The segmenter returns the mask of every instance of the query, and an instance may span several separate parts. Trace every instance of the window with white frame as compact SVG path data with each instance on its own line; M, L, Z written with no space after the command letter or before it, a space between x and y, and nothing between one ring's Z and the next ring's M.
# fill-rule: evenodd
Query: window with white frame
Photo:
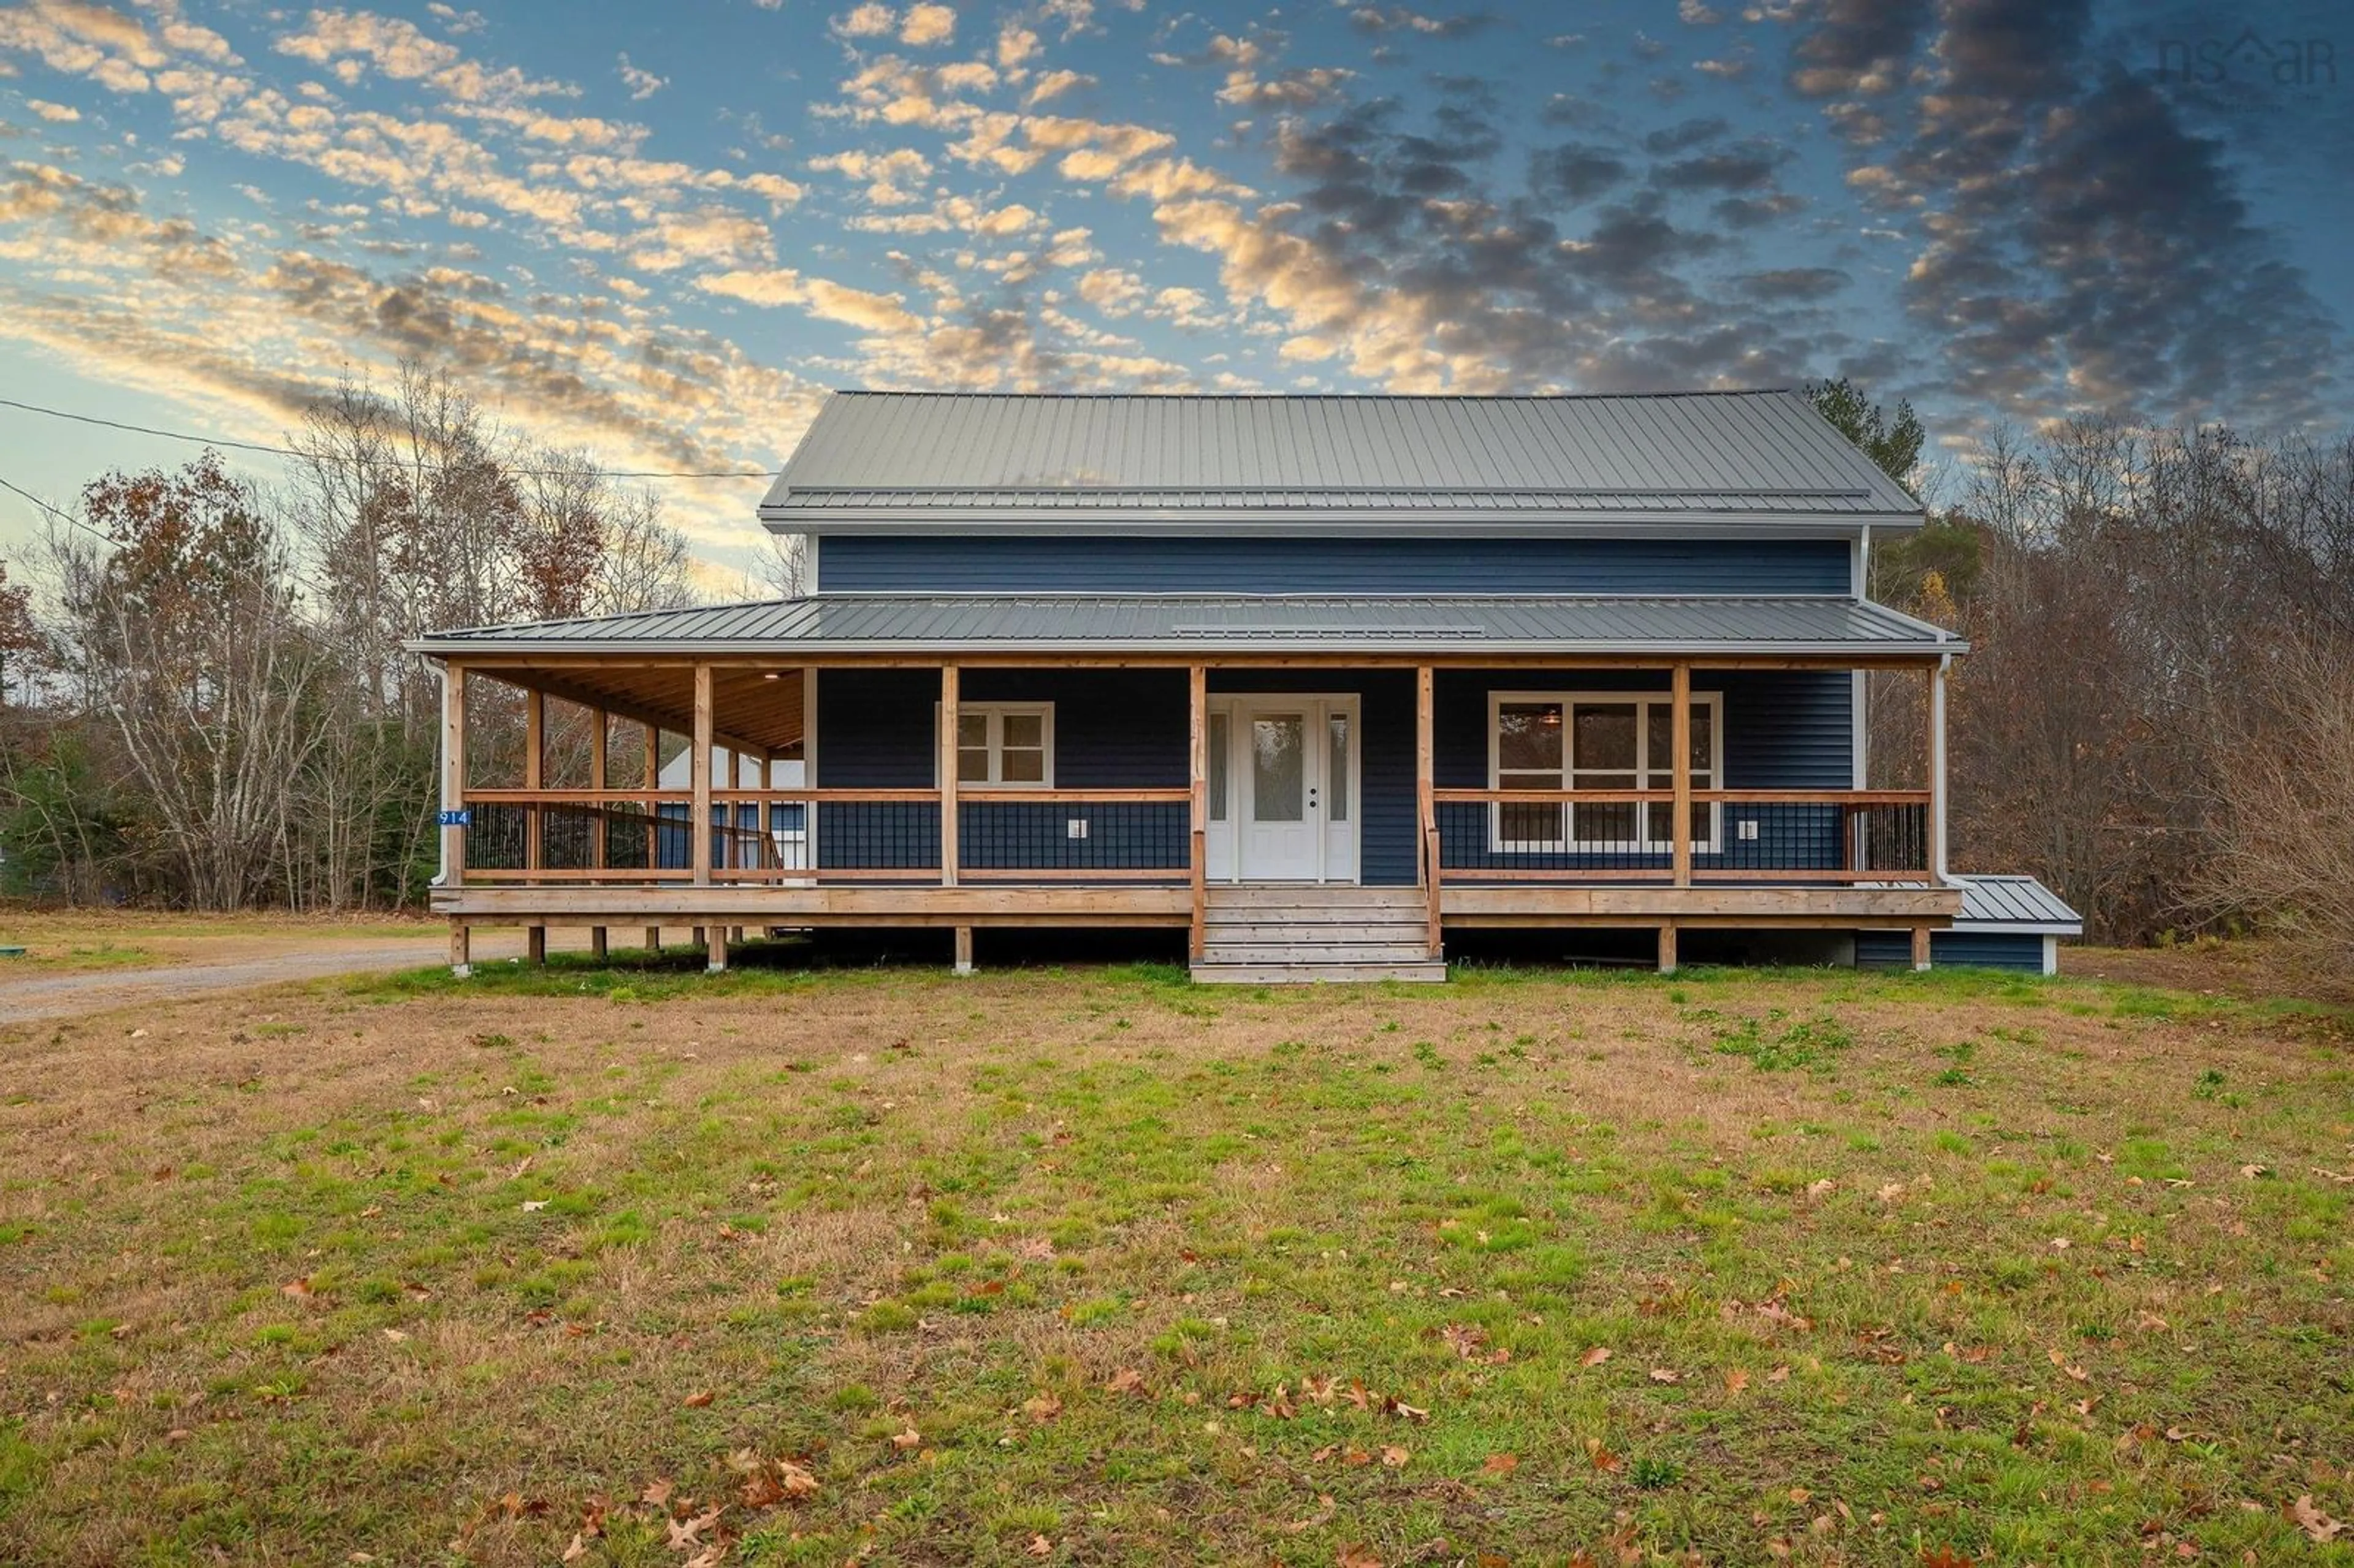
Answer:
M960 785L1050 788L1053 783L1053 704L970 704L960 705L958 719L958 776Z
M1492 693L1490 779L1494 789L1626 791L1671 789L1673 702L1667 694ZM1670 802L1497 802L1491 812L1491 848L1505 852L1670 852L1674 810ZM1695 790L1718 789L1723 705L1718 694L1694 694L1691 701L1691 781ZM1709 804L1694 802L1689 827L1695 853L1716 849L1719 811Z

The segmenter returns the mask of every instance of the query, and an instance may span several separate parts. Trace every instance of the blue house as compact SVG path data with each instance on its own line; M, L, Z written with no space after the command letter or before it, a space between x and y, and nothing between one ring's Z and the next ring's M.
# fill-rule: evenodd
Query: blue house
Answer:
M716 967L745 927L946 927L968 966L977 929L1161 926L1183 935L1200 980L1444 979L1447 938L1493 928L1641 931L1671 969L1681 931L1808 932L1848 956L1967 959L1964 883L1946 871L1943 692L1960 639L1864 596L1872 543L1921 526L1920 505L1789 391L1532 397L1043 396L842 392L831 397L759 509L768 528L807 538L808 591L783 600L441 632L415 645L446 672L444 870L434 895L461 965L471 922L698 927ZM1867 673L1920 680L1932 720L1915 788L1878 788L1865 776ZM478 789L465 767L465 694L479 680L522 687L533 719L524 779ZM599 741L588 787L551 789L535 743L548 702L587 706ZM687 779L613 781L605 763L615 720L644 727L643 758L683 744ZM773 825L790 807L798 847L776 853Z

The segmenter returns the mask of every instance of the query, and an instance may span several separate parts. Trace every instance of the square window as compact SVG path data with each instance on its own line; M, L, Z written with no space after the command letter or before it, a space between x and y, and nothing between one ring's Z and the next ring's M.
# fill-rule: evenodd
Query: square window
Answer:
M1052 786L1052 705L1027 705L1018 707L986 703L960 705L957 726L957 772L960 785L980 788L997 786Z

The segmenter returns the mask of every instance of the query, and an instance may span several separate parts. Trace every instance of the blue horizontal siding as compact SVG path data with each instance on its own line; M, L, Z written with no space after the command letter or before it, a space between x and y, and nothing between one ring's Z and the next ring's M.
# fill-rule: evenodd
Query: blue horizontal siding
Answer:
M972 670L960 679L960 700L970 703L1050 702L1054 705L1054 776L1057 787L1070 789L1184 788L1188 783L1189 701L1182 670ZM970 868L1186 868L1190 853L1190 809L1183 804L1116 803L1080 809L1044 802L965 802L958 810L961 864ZM824 670L818 673L817 782L829 789L931 788L936 782L935 729L940 677L932 670ZM928 803L829 804L818 812L818 864L825 868L938 866L938 809ZM1086 838L1069 837L1074 819L1087 822Z
M1932 966L1978 967L2041 972L2043 938L2038 934L1949 930L1931 933ZM1909 933L1870 931L1857 933L1856 961L1860 968L1909 968L1912 960Z
M1183 788L1187 780L1188 705L1182 670L977 670L965 672L960 689L966 702L1052 702L1055 705L1055 779L1068 789ZM1724 694L1726 788L1844 789L1850 782L1849 679L1842 672L1694 672L1694 690ZM1414 676L1410 671L1212 670L1211 693L1341 692L1361 697L1360 876L1370 885L1411 885L1416 879ZM816 783L830 789L928 788L935 782L934 723L939 680L934 670L824 670L819 673ZM1077 810L1049 804L967 802L959 814L967 866L1182 868L1186 853L1183 806L1131 804ZM1605 672L1440 671L1436 677L1435 777L1442 787L1487 787L1489 694L1494 690L1665 691L1664 673ZM938 811L927 804L831 805L819 812L818 863L823 867L938 865ZM1837 866L1840 855L1836 809L1785 807L1759 814L1767 831L1760 842L1738 842L1727 807L1723 854L1698 858L1699 866ZM1485 808L1447 808L1447 839L1485 847ZM1512 856L1511 864L1578 865L1574 857ZM1069 838L1072 818L1087 818L1087 838Z
M1093 536L1074 538L978 534L933 536L828 535L820 546L817 587L826 591L927 592L1522 593L1846 593L1850 588L1850 546L1846 540L1563 539L1345 539Z

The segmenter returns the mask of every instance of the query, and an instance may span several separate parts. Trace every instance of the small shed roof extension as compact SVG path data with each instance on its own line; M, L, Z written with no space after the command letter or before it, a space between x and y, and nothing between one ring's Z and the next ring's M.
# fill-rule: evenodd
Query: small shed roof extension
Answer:
M1954 926L1955 930L2082 936L2084 917L2036 878L2022 874L1973 874L1952 879L1964 890L1963 910Z
M1491 653L1901 658L1966 652L1967 643L1933 625L1878 604L1834 596L1597 596L908 595L854 593L442 631L411 644L417 651L442 656L595 652L675 654L757 653L789 662L797 654L1103 652L1171 653L1268 652L1368 655Z
M1793 391L1763 391L1537 397L1077 395L838 392L830 397L759 509L768 526L786 533L917 533L987 526L1026 532L1076 532L1113 521L1126 529L1182 533L1393 534L1550 534L1644 524L1741 535L1918 526L1923 509Z

